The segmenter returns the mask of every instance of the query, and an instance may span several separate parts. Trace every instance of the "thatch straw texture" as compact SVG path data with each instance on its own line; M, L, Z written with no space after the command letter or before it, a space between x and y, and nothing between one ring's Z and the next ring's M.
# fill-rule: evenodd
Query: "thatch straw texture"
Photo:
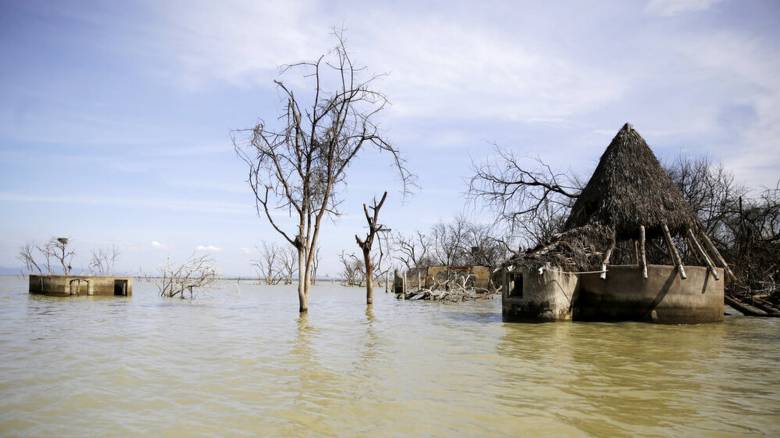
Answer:
M600 268L605 250L610 244L612 237L612 228L597 224L590 224L582 227L574 228L557 235L548 242L517 255L508 261L507 265L522 266L532 268L538 268L547 265L558 267L573 271L587 271Z
M598 165L586 186L573 206L564 228L568 230L590 224L601 224L612 228L616 231L618 240L637 238L640 225L646 226L648 238L662 235L662 225L666 224L674 235L683 235L695 222L694 215L679 189L663 168L643 138L629 124L625 124L609 145L601 157Z

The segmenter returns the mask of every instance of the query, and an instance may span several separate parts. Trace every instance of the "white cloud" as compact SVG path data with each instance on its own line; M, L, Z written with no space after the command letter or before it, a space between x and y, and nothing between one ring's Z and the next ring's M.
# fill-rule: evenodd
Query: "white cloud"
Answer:
M163 244L158 241L154 240L155 241L151 241L151 245L153 248L160 249L167 249L167 246Z
M484 118L512 120L556 120L599 107L621 96L625 86L620 77L596 65L583 65L537 41L525 40L513 33L501 34L488 25L468 26L447 20L410 15L401 10L383 9L364 17L352 10L340 11L337 18L305 1L262 2L235 2L228 7L221 3L208 3L190 7L163 7L162 12L173 23L163 36L167 50L176 57L176 82L198 87L214 80L227 82L237 86L258 85L269 87L282 64L312 59L332 46L335 41L327 35L333 23L347 22L347 45L359 65L368 65L373 73L389 72L378 84L378 88L393 98L389 114L409 118L417 117ZM295 74L285 76L285 81L296 81Z
M198 245L195 247L195 251L214 252L220 252L222 249L219 247L212 245Z
M663 16L674 16L682 13L707 10L719 0L649 0L644 11L652 15Z

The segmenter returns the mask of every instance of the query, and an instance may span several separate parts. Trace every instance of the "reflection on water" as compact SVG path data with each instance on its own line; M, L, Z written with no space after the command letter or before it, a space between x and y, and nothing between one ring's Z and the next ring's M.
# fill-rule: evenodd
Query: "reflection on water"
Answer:
M459 304L403 302L381 293L367 309L363 290L327 285L314 287L310 315L298 316L295 290L284 287L269 287L228 282L192 301L161 299L147 283L138 281L133 298L62 298L27 295L24 280L0 277L0 435L270 435L293 436L305 435L562 436L711 435L780 434L780 371L780 324L774 319L730 318L723 324L688 326L580 323L502 324L499 300Z

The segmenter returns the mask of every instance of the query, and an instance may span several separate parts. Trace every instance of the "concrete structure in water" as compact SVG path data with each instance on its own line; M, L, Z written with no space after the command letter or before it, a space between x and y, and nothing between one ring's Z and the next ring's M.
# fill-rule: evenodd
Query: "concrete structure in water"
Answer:
M406 271L405 276L397 275L394 277L393 288L394 293L404 293L408 288L417 289L431 288L437 283L443 283L454 275L469 276L470 280L469 284L478 289L489 289L491 285L491 269L485 266L475 265L451 266L436 265L416 267Z
M52 296L132 296L133 279L128 277L96 276L64 275L29 275L29 293L34 294L42 294Z
M604 279L600 272L574 273L552 268L532 269L525 268L505 273L502 301L503 320L511 322L533 321L537 322L575 320L586 321L640 321L662 323L701 323L722 321L724 312L724 292L723 269L718 269L720 275L716 278L704 267L686 267L687 278L682 280L675 266L661 265L647 265L648 278L643 278L641 266L636 265L611 265Z

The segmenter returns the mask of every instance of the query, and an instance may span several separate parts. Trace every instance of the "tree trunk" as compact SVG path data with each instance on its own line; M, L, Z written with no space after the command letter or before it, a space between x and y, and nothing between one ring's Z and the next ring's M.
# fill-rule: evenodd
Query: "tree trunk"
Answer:
M308 310L308 298L309 300L308 291L308 284L306 276L306 267L305 252L304 247L300 246L297 248L298 252L298 264L299 282L298 286L299 306L299 313L306 313Z
M371 305L373 301L373 267L370 255L370 251L363 250L365 268L366 282L366 301L367 305Z

